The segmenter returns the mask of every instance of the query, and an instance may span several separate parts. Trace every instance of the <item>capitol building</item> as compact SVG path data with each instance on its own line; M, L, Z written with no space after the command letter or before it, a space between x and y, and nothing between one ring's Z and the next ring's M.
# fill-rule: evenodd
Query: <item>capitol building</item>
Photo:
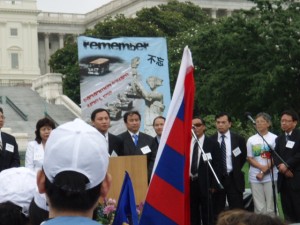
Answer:
M81 117L81 108L76 104L67 96L63 94L62 85L62 75L54 73L48 64L51 55L59 49L64 47L64 41L68 36L72 35L76 37L84 33L87 28L92 29L98 22L102 21L109 16L113 17L119 14L123 14L127 17L135 17L136 12L146 7L148 8L163 4L167 4L170 0L114 0L85 14L45 12L37 9L37 0L0 0L0 106L4 111L6 116L5 125L0 131L9 133L15 136L20 150L24 154L28 141L35 138L34 132L37 120L46 116L50 118L58 125L76 118ZM241 9L249 9L253 7L253 3L246 0L189 0L193 3L200 6L203 10L214 18L230 16L233 11Z
M115 0L92 11L85 14L59 13L47 12L38 10L36 0L0 0L0 86L12 86L18 84L31 84L32 80L39 76L52 72L48 64L50 57L55 51L64 46L64 38L68 35L72 35L77 36L83 33L87 28L91 28L97 23L104 20L108 16L114 16L118 14L123 14L127 17L134 17L136 12L145 7L152 7L161 4L166 4L169 0ZM234 10L245 9L250 9L254 4L246 0L191 0L191 2L199 6L214 18L225 16L230 16Z

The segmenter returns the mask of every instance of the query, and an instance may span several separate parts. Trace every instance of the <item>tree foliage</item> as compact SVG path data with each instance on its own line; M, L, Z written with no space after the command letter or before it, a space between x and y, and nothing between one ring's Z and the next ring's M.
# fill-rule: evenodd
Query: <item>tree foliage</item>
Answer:
M204 115L210 115L222 111L227 111L238 120L243 118L245 110L255 113L262 111L268 112L276 117L283 109L292 108L300 113L300 85L299 73L300 69L300 7L299 3L287 0L270 1L266 0L251 0L258 5L253 10L236 12L230 17L225 17L212 21L199 7L189 3L180 3L176 1L171 1L167 4L139 11L135 18L126 18L121 15L108 19L96 25L94 29L88 30L84 35L102 38L108 38L122 36L164 36L168 38L168 47L170 67L170 75L171 89L174 89L183 49L187 44L192 52L195 69L196 90L195 111ZM75 75L77 63L77 48L74 43L67 43L64 49L60 50L52 56L50 64L55 72L61 72L66 75L65 83L70 78ZM79 88L75 89L73 83L73 87L67 85L63 87L79 92ZM75 82L79 79L72 78L70 83Z
M300 17L298 4L293 4L283 8L280 4L272 5L265 1L265 4L261 3L259 8L252 9L251 11L244 11L235 14L231 17L217 21L214 27L209 27L199 32L193 40L194 45L206 46L197 48L192 52L198 56L194 59L194 63L200 67L198 81L200 85L199 89L197 103L205 113L213 113L224 110L230 112L235 116L243 115L243 111L249 111L256 112L265 111L274 114L280 113L283 109L292 108L300 112L300 102L296 101L300 93L299 72L300 66L299 61L300 45Z
M79 70L78 57L77 44L72 36L66 37L65 48L60 49L53 54L50 59L49 64L53 72L55 72L63 74L63 91L65 95L66 95L76 103L79 104L80 102L80 79Z

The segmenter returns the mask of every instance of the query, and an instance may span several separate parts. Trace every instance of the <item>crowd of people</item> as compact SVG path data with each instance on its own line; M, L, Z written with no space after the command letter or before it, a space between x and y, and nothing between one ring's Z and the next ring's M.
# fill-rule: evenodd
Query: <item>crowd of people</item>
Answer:
M109 132L110 122L110 116L108 110L100 108L93 111L91 115L91 126L79 119L63 124L56 128L54 122L47 118L39 119L36 125L35 140L28 143L25 159L25 167L20 167L20 160L17 143L14 137L1 131L5 119L2 107L0 110L0 224L29 224L34 225L42 223L46 225L57 224L99 224L92 220L93 211L97 204L100 196L106 197L111 183L111 178L107 171L109 157L129 155L147 155L148 179L149 183L165 121L165 117L159 116L153 120L153 127L156 133L155 138L141 131L141 114L137 111L130 111L125 113L123 117L127 130L119 135L115 135ZM278 137L269 131L271 124L271 118L267 113L261 112L255 117L255 134L246 141L242 136L230 130L232 123L230 115L224 112L215 115L216 133L211 136L205 135L206 127L205 120L199 116L195 116L192 121L192 132L190 152L190 211L191 225L256 224L285 224L278 218L277 199L277 191L281 196L281 202L284 215L285 223L300 223L300 131L296 128L299 119L297 113L288 109L281 114L281 128L283 132ZM243 195L245 188L245 179L242 169L247 160L250 164L249 180L254 206L254 212L245 211Z

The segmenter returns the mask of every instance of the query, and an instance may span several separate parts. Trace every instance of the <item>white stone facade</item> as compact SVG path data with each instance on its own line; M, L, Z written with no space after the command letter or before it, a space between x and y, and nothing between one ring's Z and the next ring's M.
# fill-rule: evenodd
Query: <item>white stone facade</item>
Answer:
M58 49L63 47L65 35L72 35L77 36L81 34L88 28L92 28L97 22L102 21L108 16L114 16L118 14L123 14L127 17L134 17L136 12L143 8L147 8L162 4L166 4L169 0L115 0L105 5L86 14L54 13L44 12L37 10L36 0L0 0L0 85L31 84L32 80L41 75L52 72L48 64L51 55ZM243 9L250 9L254 4L246 0L189 0L201 7L214 18L222 16L229 16L234 10Z

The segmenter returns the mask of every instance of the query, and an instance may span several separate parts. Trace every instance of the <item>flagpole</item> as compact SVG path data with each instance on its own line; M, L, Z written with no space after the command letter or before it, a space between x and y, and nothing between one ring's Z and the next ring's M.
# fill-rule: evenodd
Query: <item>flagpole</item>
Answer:
M208 164L210 169L214 176L216 181L217 181L218 184L220 189L224 189L223 185L222 185L217 176L207 156L200 144L200 143L193 129L193 128L191 129L193 138L195 139L197 143L202 155L203 155L204 161L206 161Z

